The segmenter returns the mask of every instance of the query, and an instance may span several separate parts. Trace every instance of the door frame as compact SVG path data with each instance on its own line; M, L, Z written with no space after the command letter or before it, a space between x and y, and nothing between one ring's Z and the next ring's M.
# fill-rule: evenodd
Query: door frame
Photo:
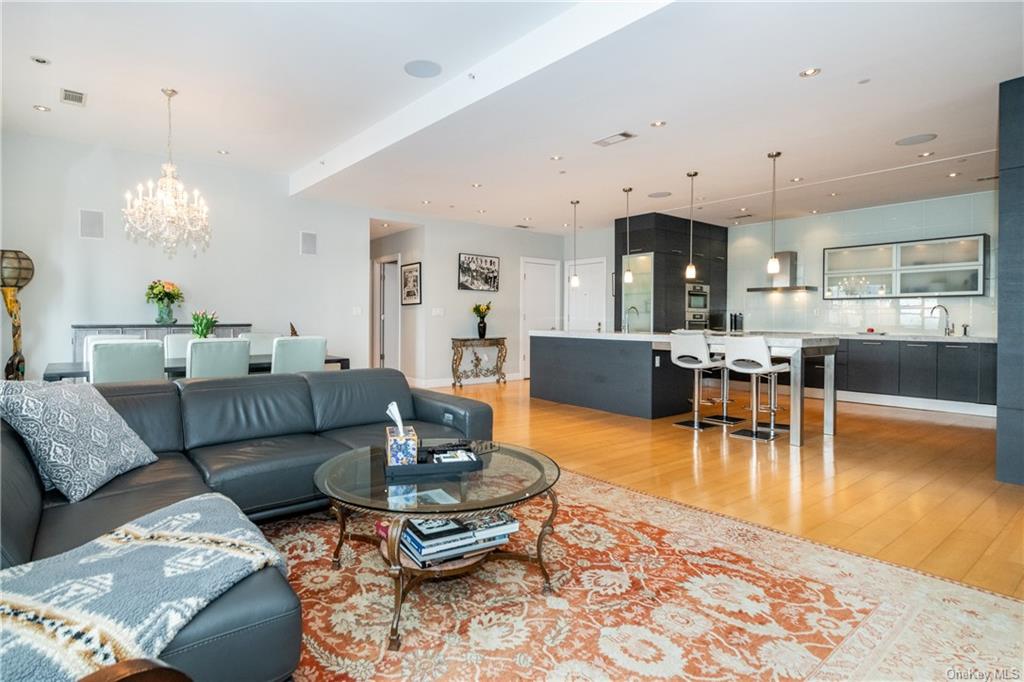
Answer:
M569 324L569 292L571 287L569 286L570 268L573 263L577 265L586 265L599 264L603 265L607 277L607 262L605 256L588 258L568 259L565 262L565 269L566 277L563 283L563 302L562 329L568 330ZM602 311L601 326L602 331L607 331L607 301L603 301ZM605 283L605 292L606 298L608 293L608 283L606 278Z
M525 315L524 296L525 289L524 285L526 264L531 263L545 265L553 265L556 270L555 275L556 287L554 292L555 320L562 320L561 304L562 260L525 256L520 256L519 297L519 318L518 323L519 331L520 351L518 361L520 372L525 377L526 370L523 357L525 349L529 343L529 333L524 324Z
M371 358L370 367L377 368L381 367L380 355L382 350L381 345L381 316L383 312L383 291L380 286L384 263L396 263L398 268L399 284L399 294L401 298L401 254L392 254L373 258L371 298ZM399 355L395 369L401 370L401 325L402 321L401 306L399 306L399 313L396 327L399 338Z

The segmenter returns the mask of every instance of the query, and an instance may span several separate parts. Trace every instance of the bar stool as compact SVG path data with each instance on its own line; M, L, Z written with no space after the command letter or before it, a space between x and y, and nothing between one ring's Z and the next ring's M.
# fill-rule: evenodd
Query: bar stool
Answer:
M751 382L751 397L752 429L739 429L730 433L731 436L768 441L774 440L777 436L775 421L777 406L777 396L774 390L777 386L777 375L781 372L787 372L791 369L788 363L772 364L772 359L765 337L726 337L725 342L725 366L730 370L749 375ZM760 410L760 383L762 377L768 377L771 391L769 412L771 417L767 431L760 428L758 423Z
M709 428L713 428L715 424L701 421L700 408L702 393L702 377L705 370L719 369L723 366L721 361L712 360L706 339L702 332L689 332L687 333L674 333L670 336L671 352L671 361L676 365L694 372L693 404L692 411L693 416L692 421L679 421L675 425L699 431Z

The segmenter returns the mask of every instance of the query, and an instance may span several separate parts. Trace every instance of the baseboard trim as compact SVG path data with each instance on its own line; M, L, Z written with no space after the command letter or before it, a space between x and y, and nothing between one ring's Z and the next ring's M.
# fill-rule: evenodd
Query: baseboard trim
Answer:
M446 378L440 378L426 379L411 377L407 377L410 386L418 388L428 388L451 387L452 382L450 377ZM496 379L489 377L483 377L463 380L463 386L468 385L494 383ZM511 373L506 375L507 381L520 380L523 378L521 373Z

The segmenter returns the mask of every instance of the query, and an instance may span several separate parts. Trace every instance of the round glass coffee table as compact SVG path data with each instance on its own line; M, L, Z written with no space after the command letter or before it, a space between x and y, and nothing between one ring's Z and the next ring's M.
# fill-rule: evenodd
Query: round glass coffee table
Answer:
M314 480L319 490L330 499L332 512L339 523L339 538L333 554L333 566L338 569L340 553L346 540L368 542L379 546L394 582L394 612L390 631L389 650L398 650L402 641L398 633L402 605L408 593L425 580L466 574L476 569L489 559L513 559L537 564L543 577L545 593L551 590L550 576L543 560L543 541L552 531L559 504L553 488L560 475L559 465L546 456L524 447L495 443L492 450L479 455L484 465L482 470L442 476L404 477L400 479L388 479L385 473L386 455L384 448L366 447L343 453L322 464L315 473ZM551 502L551 512L538 533L535 555L496 549L423 569L401 550L401 539L408 522L415 519L469 520L512 508L543 495ZM389 526L387 538L346 532L347 518L355 513L363 513L388 520ZM438 445L450 441L423 439L422 446Z

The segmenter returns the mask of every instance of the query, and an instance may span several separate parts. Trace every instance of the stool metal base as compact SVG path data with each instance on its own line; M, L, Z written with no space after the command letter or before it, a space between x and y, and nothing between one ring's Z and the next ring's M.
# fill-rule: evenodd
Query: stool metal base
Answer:
M705 421L711 422L718 424L730 426L746 421L747 419L740 417L717 415L708 415L704 417Z
M772 441L778 438L779 434L768 430L758 430L756 433L750 429L739 429L728 434L731 438L732 437L750 440L763 441Z
M789 431L789 425L784 423L776 422L774 428L777 430ZM766 421L758 421L758 426L760 430L760 428L771 429L771 423Z
M720 426L721 425L709 423L705 421L700 421L695 424L692 420L676 422L673 424L679 427L686 428L697 431L702 431L708 429L712 429Z

